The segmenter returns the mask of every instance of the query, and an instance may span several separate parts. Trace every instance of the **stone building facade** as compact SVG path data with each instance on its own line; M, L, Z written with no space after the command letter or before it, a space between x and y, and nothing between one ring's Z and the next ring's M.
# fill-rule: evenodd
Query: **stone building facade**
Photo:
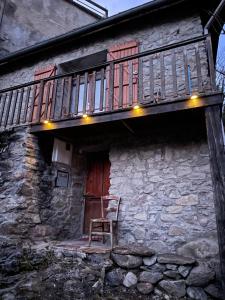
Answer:
M0 5L0 14L1 18L0 29L0 57L27 47L36 44L63 33L67 32L73 29L81 27L101 19L99 15L95 14L81 6L77 6L73 1L59 0L61 1L25 1L3 0Z
M75 240L82 239L85 209L85 193L89 154L103 151L108 153L110 165L110 183L109 194L121 196L118 227L119 245L140 245L150 248L158 254L169 253L178 254L200 260L203 264L208 263L213 272L212 280L220 280L218 230L217 225L213 177L204 108L195 106L187 107L182 111L159 113L154 116L130 119L130 127L120 121L108 124L99 124L41 131L33 134L29 125L3 128L0 137L0 199L1 203L0 218L0 240L2 244L12 241L22 245L56 241ZM121 25L119 18L112 29L105 28L101 30L97 27L81 36L75 31L73 39L65 46L50 47L34 56L25 51L18 63L13 64L15 58L9 59L9 68L2 66L0 81L1 90L34 80L34 71L54 64L60 77L60 65L81 58L110 49L114 44L118 45L134 41L138 43L139 52L150 51L198 37L203 35L204 23L201 15L191 5L187 4L187 9L180 10L179 16L159 11L160 19L155 16L150 20L147 12L143 13L143 19L137 17L129 19ZM191 92L197 91L199 87L198 73L201 68L202 84L201 88L205 94L217 94L211 91L211 81L207 49L205 41L195 41L191 44L185 43L172 50L164 50L166 92L168 99L173 92L174 74L168 63L176 55L177 85L178 98L183 96L185 89L185 70L183 58L184 52L189 63L192 86ZM159 53L153 54L149 53L143 62L144 105L150 94L148 79L149 73L148 62L151 57L156 72L152 78L156 90L161 87L160 66L161 57ZM72 160L70 165L52 162L52 153L56 137L72 145ZM56 183L58 171L69 173L68 186L58 187ZM195 62L199 56L199 65ZM6 104L11 100L6 97Z

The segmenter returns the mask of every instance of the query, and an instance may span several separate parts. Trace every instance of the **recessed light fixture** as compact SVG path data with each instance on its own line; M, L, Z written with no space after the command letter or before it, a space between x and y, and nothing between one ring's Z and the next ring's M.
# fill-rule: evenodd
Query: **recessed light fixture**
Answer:
M82 116L83 118L87 118L88 116L85 112Z
M198 95L194 94L191 96L191 100L197 99L198 97Z
M137 104L132 108L136 110L140 108L141 107Z
M49 122L49 120L44 120L43 122L44 124L48 124Z

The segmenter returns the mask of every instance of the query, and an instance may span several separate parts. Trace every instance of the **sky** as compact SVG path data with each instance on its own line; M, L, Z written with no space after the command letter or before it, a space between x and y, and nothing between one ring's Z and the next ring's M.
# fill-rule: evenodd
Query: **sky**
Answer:
M95 0L95 2L96 2L109 10L109 16L113 15L125 10L141 5L145 3L150 2L149 0ZM225 34L221 35L218 52L218 54L221 58L221 56L225 56ZM224 29L225 31L225 27L224 25Z

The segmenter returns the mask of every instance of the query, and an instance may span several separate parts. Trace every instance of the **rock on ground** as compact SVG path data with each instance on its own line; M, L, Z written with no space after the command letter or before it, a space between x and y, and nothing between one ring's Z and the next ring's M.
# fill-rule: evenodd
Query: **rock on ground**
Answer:
M161 280L163 281L159 282L159 285L164 291L173 296L176 297L181 298L179 297L184 297L186 293L186 288L185 281L183 280L172 281L170 280Z
M116 263L118 265L121 267L129 269L136 268L140 266L141 266L142 262L142 258L137 256L131 255L123 255L112 253L112 257L113 259Z
M130 288L128 287L135 286L137 283L137 277L134 273L130 272L128 272L125 277L123 283L124 286Z
M188 285L193 286L204 286L208 284L213 278L214 280L215 272L205 264L201 264L201 265L194 267L191 271L186 281Z
M187 294L191 299L200 300L207 300L208 297L207 296L203 289L198 287L188 287L187 290Z

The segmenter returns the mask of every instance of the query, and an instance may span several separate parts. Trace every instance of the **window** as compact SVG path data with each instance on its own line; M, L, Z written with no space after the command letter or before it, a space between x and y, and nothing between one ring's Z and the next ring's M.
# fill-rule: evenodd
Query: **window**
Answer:
M52 156L52 162L57 162L62 163L67 165L71 165L72 157L72 146L71 144L55 138L54 141L53 151Z

